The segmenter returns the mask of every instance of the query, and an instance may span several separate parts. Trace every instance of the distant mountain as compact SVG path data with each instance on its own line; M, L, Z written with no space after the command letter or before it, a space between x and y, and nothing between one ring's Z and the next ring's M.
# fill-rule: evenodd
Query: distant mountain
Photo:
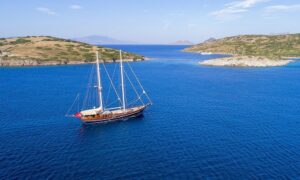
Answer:
M177 41L169 44L172 45L191 45L195 44L187 40L179 40Z
M73 40L86 43L91 44L97 45L108 44L106 45L111 44L138 44L134 42L129 42L120 40L105 36L96 35L92 35L90 36L80 37L76 38L72 38L72 40Z
M218 39L212 37L204 41L204 43L213 42L217 40Z

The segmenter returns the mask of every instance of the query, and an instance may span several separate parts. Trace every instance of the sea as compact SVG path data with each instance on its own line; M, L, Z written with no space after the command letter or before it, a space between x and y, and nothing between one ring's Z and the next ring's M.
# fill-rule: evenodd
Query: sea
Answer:
M140 54L150 59L146 61L130 63L154 103L146 110L143 116L125 121L86 125L78 119L64 116L74 101L78 92L82 92L86 89L92 65L75 65L14 68L0 68L0 179L300 179L300 60L287 66L268 68L247 68L209 67L198 65L199 61L220 57L223 55L205 55L182 52L186 46L152 45L113 45L109 47ZM112 70L116 64L107 64L108 70ZM109 83L105 78L102 87L107 87Z

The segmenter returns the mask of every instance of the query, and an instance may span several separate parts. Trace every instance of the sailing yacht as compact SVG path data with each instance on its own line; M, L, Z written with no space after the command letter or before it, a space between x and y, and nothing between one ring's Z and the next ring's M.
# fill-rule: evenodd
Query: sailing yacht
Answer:
M152 103L148 95L141 84L139 80L133 71L131 67L130 68L136 79L143 93L139 94L138 93L135 87L133 87L135 92L137 96L137 101L142 102L138 105L130 106L126 104L126 95L124 81L124 71L127 78L127 74L124 70L122 55L122 51L120 49L120 70L121 92L121 98L119 95L108 73L107 74L119 102L119 106L111 108L106 108L104 104L103 97L103 89L101 79L101 71L99 63L99 56L97 51L96 54L96 65L97 83L94 87L96 88L97 92L97 96L98 106L88 109L81 110L81 111L74 114L73 117L79 118L85 123L102 122L107 121L122 120L127 119L141 115L146 108ZM147 104L142 100L142 96L146 96L147 100ZM126 64L130 66L129 63ZM108 71L105 69L106 73ZM131 82L130 80L131 85L133 85Z

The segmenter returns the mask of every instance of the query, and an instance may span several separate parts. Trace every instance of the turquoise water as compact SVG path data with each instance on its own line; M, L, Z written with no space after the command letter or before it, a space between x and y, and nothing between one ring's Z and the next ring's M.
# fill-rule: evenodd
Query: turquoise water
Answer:
M60 179L64 178L81 179L147 179L168 178L172 179L223 178L300 178L300 64L296 62L286 67L268 68L223 68L205 67L197 65L198 61L219 56L220 55L203 56L196 54L184 53L180 51L185 46L111 46L142 54L152 59L151 61L134 63L133 66L155 104L146 110L143 117L127 121L85 126L77 119L64 118L65 114L78 92L84 91L91 65L18 68L0 68L0 179L24 178L37 179ZM110 64L107 68L112 69L114 65Z

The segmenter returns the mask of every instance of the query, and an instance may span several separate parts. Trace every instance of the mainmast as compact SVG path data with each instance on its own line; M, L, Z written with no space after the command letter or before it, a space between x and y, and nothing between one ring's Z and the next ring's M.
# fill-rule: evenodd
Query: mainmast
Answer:
M101 77L100 70L98 52L97 50L96 54L96 58L97 74L97 85L98 91L99 103L99 107L101 110L102 112L103 110L103 103L102 92Z
M120 49L119 53L120 51L120 68L121 74L120 72L121 76L121 81L122 97L122 107L124 111L126 108L125 95L124 80L124 74L123 76L124 70L122 56L122 52Z

